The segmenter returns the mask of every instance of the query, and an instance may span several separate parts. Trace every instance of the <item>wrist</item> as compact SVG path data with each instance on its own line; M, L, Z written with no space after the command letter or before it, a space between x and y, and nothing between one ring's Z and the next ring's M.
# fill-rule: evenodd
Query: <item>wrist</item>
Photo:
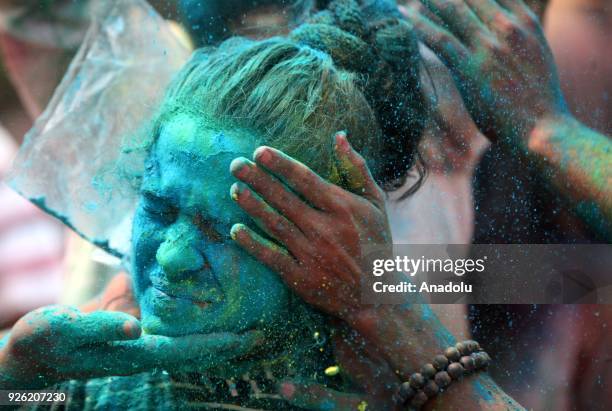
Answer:
M476 409L486 411L493 411L502 409L508 411L524 411L525 409L512 398L505 393L492 379L486 371L480 371L462 378L463 380L451 385L442 393L425 404L424 410L444 410L467 409Z
M386 358L392 368L401 375L405 377L418 370L422 364L441 352L446 348L455 344L455 339L441 323L427 304L411 304L409 305L383 305L362 309L347 321L351 327L357 331L376 347Z
M526 135L526 145L528 154L537 159L544 159L548 158L552 155L551 150L551 144L552 140L560 136L567 135L566 131L570 128L576 126L578 122L570 113L560 113L541 117Z

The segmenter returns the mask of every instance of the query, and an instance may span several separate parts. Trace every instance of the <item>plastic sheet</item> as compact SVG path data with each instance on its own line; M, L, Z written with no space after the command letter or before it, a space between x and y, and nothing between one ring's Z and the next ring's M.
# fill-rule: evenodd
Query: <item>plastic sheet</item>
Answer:
M97 11L85 40L46 109L26 136L25 142L19 152L9 179L12 187L49 213L57 217L88 240L119 257L129 256L131 221L136 202L147 147L152 137L147 128L172 77L188 58L190 53L175 36L170 27L144 0L120 0L106 3L102 9Z

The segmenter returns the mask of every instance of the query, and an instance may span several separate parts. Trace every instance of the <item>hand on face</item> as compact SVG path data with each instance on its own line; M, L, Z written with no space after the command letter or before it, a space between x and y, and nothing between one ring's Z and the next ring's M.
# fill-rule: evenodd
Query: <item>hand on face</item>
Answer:
M189 370L192 365L198 370L217 365L232 358L246 353L256 345L259 338L257 333L246 333L241 335L226 333L172 337L153 335L141 335L141 328L137 319L125 313L101 311L85 314L73 307L59 306L49 306L31 312L18 321L7 338L5 345L0 347L0 380L14 388L24 389L45 387L70 379L85 379L106 376L129 375L157 368Z
M500 141L525 148L527 139L539 120L560 115L566 111L552 55L545 40L538 19L521 0L424 0L420 2L414 1L401 10L413 25L418 37L438 55L450 69L470 113L484 134L493 141Z
M337 133L335 143L335 153L340 174L344 176L353 192L347 191L324 180L303 164L272 148L262 147L255 151L254 163L244 158L232 161L231 172L240 181L232 186L231 195L241 208L249 214L260 228L282 245L269 241L242 224L235 224L232 229L232 237L248 252L280 274L287 284L291 288L307 302L328 313L348 321L361 310L360 294L361 280L366 274L364 269L366 247L370 245L388 245L390 254L391 237L385 210L382 190L375 183L362 157L351 148L345 134Z

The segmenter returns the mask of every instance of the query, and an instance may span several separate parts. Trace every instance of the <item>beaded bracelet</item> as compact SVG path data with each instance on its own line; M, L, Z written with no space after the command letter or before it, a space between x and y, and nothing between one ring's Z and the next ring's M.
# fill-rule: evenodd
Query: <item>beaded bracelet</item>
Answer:
M463 342L459 342L454 346L446 349L444 355L437 355L432 362L424 365L419 372L412 374L409 380L400 385L396 395L396 400L400 405L407 406L411 409L419 409L430 399L446 389L454 380L458 380L464 376L478 370L485 369L489 364L491 359L487 353L481 349L477 341L468 340Z

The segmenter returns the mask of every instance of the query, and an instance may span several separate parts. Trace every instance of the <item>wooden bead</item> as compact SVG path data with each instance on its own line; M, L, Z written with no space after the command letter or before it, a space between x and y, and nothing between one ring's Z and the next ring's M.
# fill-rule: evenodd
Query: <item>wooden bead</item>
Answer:
M463 366L459 363L457 362L453 362L448 366L447 371L449 375L450 375L452 379L456 380L462 377L464 372Z
M399 398L402 404L405 404L413 398L416 393L416 391L411 387L409 382L405 382L400 385L398 392L398 394Z
M476 369L480 369L483 368L486 362L484 356L480 355L482 354L482 352L478 352L471 355L474 360L474 365Z
M428 363L424 365L421 369L421 373L425 379L429 379L433 378L436 372L436 370L433 365Z
M428 380L423 389L423 391L427 396L428 398L432 398L438 394L440 389L436 382L432 380Z
M449 361L447 357L443 355L436 355L432 363L435 368L440 371L445 370L449 363Z
M474 370L475 368L475 364L474 359L470 356L462 356L459 362L465 370L466 372L470 372Z
M473 353L479 350L480 348L478 342L477 342L473 340L469 340L465 342L470 353Z
M469 354L467 346L464 342L458 342L455 346L461 355L462 356L467 355Z
M426 394L421 390L420 389L412 399L410 403L410 406L417 409L422 407L428 400L428 398Z
M438 388L445 388L449 385L451 384L452 380L448 372L444 371L437 372L434 378L435 383L440 387Z
M484 361L483 369L484 368L485 368L490 364L491 360L490 356L485 352L484 351L479 354L483 357Z
M419 389L423 387L425 383L425 379L422 374L418 373L415 373L410 376L409 381L411 387L415 389Z
M448 359L448 360L452 362L456 362L460 360L461 355L457 349L458 348L452 347L450 347L445 350L445 355Z

